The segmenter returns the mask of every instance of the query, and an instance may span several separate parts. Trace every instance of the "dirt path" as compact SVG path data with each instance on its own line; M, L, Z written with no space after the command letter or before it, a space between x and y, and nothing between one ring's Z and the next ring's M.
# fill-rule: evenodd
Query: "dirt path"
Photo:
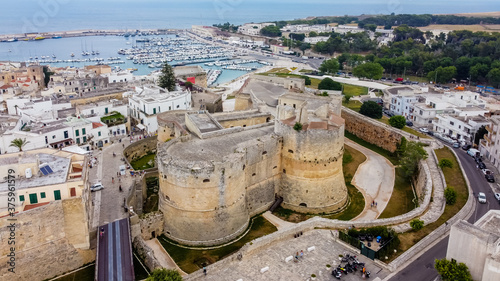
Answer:
M377 219L386 207L391 197L394 186L395 178L395 168L386 158L374 152L347 139L346 139L345 143L364 154L368 158L358 168L353 178L352 183L355 186L362 192L365 198L365 207L361 214L357 216L354 220L370 220ZM374 201L378 204L375 206L371 206Z

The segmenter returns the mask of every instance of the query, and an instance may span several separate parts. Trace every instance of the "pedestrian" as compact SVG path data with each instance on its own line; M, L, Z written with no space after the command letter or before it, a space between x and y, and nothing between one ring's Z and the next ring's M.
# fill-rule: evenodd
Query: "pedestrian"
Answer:
M114 183L114 177L112 177L112 183Z
M301 250L300 253L300 257L303 258L304 254L303 250Z
M206 277L207 274L207 270L205 266L203 268L203 272Z
M376 208L378 204L376 201L375 204Z
M119 190L121 193L122 189L121 185L119 185L119 186Z

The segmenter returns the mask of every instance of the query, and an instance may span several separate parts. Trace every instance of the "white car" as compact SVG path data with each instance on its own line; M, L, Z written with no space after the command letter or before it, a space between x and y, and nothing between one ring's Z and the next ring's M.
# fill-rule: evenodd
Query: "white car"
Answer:
M493 174L493 172L492 172L488 169L483 169L480 171L482 171L484 175Z
M500 201L500 193L495 193L494 195L497 200Z
M478 202L481 203L486 203L486 197L485 193L481 192L479 192L478 195Z
M103 189L105 187L101 184L103 183L97 183L93 185L90 188L90 189L93 193L93 191L98 191Z
M418 129L420 130L420 131L424 133L428 133L429 131L427 128L423 127Z

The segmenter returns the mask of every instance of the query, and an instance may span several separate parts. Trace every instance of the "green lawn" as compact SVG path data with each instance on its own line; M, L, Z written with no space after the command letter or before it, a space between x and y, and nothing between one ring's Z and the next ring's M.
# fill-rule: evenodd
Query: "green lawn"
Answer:
M170 240L163 235L157 238L172 258L182 270L187 273L191 273L203 267L203 264L212 264L237 251L247 243L255 239L277 231L277 228L260 215L253 218L253 222L250 231L243 237L239 240L231 244L215 249L189 249L180 247L174 242Z
M94 280L95 270L95 264L82 268L72 273L56 279L53 280L55 281L72 281L76 280L87 281L92 281Z
M148 213L158 211L158 204L159 196L158 198L159 184L159 178L157 177L147 177L146 179L147 197L145 200L143 211L144 213Z
M154 167L155 159L156 154L152 153L150 154L148 154L138 159L134 160L130 163L132 166L134 170L142 170L152 168Z
M444 168L443 173L444 174L447 186L454 188L457 193L457 202L453 205L446 205L444 212L437 221L426 226L422 229L418 231L410 231L399 235L400 243L397 254L391 256L389 262L402 253L407 250L423 238L429 234L447 221L460 211L466 203L468 198L468 189L463 174L455 157L448 147L443 147L445 148L435 150L438 161L445 158L451 160L453 164L453 168Z
M411 184L409 180L404 175L404 173L401 168L396 168L395 175L395 183L393 191L389 202L387 206L382 213L379 218L389 218L405 214L417 207L415 203L415 198Z
M344 132L345 137L381 155L388 159L393 165L398 165L398 158L392 153L386 150L368 142L352 134L347 131Z
M350 109L359 113L360 109L362 105L363 104L359 101L355 100L350 100L349 103L346 104L343 100L342 105Z
M343 94L346 95L355 96L364 95L368 94L368 88L364 87L346 84L343 84Z

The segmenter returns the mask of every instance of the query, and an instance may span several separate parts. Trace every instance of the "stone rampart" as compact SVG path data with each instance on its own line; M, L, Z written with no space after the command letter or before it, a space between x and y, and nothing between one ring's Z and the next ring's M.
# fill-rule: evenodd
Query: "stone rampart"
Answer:
M76 269L95 260L95 251L90 249L88 227L81 198L77 198L51 202L46 205L27 211L16 214L15 244L10 246L7 242L12 233L9 227L11 221L6 217L0 219L0 248L0 280L42 280L51 278ZM15 247L15 274L8 272L8 262L11 247Z
M158 141L156 136L152 137L144 138L144 139L137 141L136 141L125 148L123 152L129 163L136 159L140 158L148 154L148 152L156 152L157 142Z
M164 221L164 217L162 213L158 211L156 212L146 214L140 218L141 235L144 240L149 240L153 238L155 238L163 233Z
M152 249L146 244L144 240L141 236L138 236L134 238L133 243L133 247L142 261L144 261L145 266L151 271L158 268L162 268L161 264L160 263L156 258Z
M375 120L347 108L343 107L341 116L345 119L345 129L350 133L366 141L384 149L390 152L396 151L398 145L401 141L402 136L401 131Z

